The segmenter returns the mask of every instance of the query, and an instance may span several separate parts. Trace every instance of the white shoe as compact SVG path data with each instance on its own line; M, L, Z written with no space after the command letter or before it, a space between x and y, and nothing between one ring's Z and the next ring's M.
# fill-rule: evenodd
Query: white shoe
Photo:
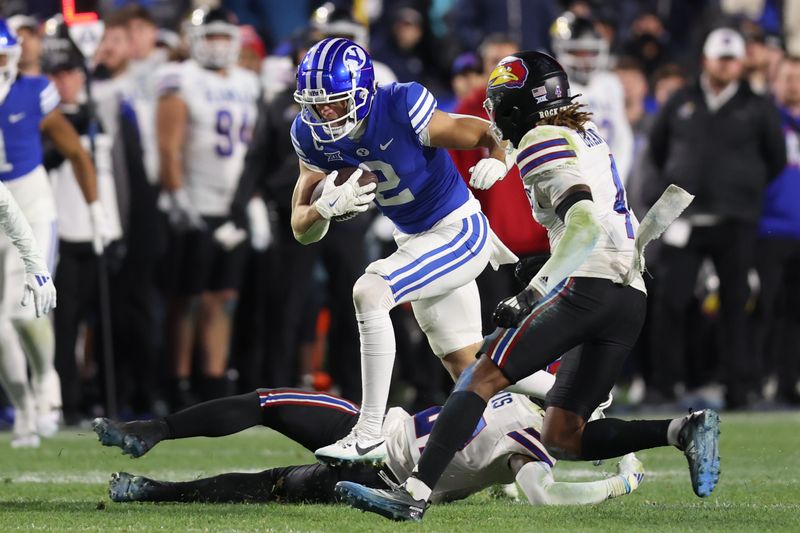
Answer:
M36 411L33 404L33 397L26 398L22 405L14 410L14 420L13 433L11 443L11 448L37 448L40 444L40 439L37 433L36 418Z
M634 453L629 453L622 457L617 466L617 471L628 488L626 494L635 491L643 481L645 474L644 464L636 457Z
M10 444L12 448L16 449L21 448L38 448L40 445L40 436L34 433L33 434L15 435L13 436Z
M347 436L333 444L321 448L315 451L316 459L324 464L335 466L344 463L360 463L381 464L386 460L387 452L386 440L382 436L376 439L367 439L359 436L356 427Z
M56 435L59 430L63 417L61 409L57 408L53 408L39 412L37 419L37 425L39 436L46 438L50 438Z

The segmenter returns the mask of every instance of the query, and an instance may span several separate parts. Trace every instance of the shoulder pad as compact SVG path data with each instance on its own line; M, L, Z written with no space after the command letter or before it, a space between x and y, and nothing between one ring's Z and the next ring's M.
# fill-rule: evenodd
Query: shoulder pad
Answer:
M522 178L554 169L566 164L574 163L577 159L575 143L568 129L558 126L545 125L532 128L522 139L516 155L516 162Z

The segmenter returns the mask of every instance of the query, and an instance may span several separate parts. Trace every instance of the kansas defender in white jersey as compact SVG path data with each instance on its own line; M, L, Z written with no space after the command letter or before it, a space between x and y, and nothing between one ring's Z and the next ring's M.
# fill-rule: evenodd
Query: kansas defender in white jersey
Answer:
M585 104L591 113L597 129L614 154L618 171L623 184L626 184L633 162L634 139L632 129L626 115L624 101L624 90L620 79L611 69L612 65L608 42L600 35L591 19L575 16L572 12L567 12L555 20L551 28L551 43L557 59L562 65L570 78L572 94L576 95L576 102Z
M91 213L93 238L101 252L105 214L97 199L95 172L88 154L81 146L78 135L58 109L59 96L53 84L44 76L18 76L17 65L20 55L20 45L4 20L0 18L0 179L12 194L30 226L48 269L52 272L55 266L57 241L54 197L42 161L42 133L51 139L58 150L70 161ZM6 238L0 241L0 349L0 375L7 393L15 407L15 435L12 446L36 446L39 442L39 435L50 436L57 431L61 403L60 382L54 367L54 340L51 322L48 317L38 317L33 309L19 306L28 273L16 251ZM26 354L30 365L32 379L29 385L25 359Z
M395 224L396 253L369 265L352 290L361 343L362 407L359 422L349 437L316 452L321 461L379 461L385 454L381 432L395 355L395 340L389 311L396 306L410 301L414 314L431 347L454 378L473 361L481 342L480 302L475 279L490 262L494 266L516 260L489 228L487 221L445 150L484 147L492 154L474 166L470 184L483 189L507 174L504 149L490 134L487 121L468 116L452 116L438 110L435 97L417 82L376 86L371 59L364 49L346 38L324 39L310 49L298 68L296 100L303 107L290 130L301 171L293 196L292 228L297 239L305 245L322 239L332 219L362 213L374 199L377 208ZM359 170L345 184L334 186L338 168L363 167L377 174L380 183L358 186ZM516 390L540 397L550 388L552 377L544 373L519 382ZM326 179L322 196L311 205L312 190Z
M499 328L486 338L479 361L464 371L440 414L417 464L401 488L377 490L352 483L340 483L337 488L353 506L399 520L421 520L431 498L458 449L466 444L494 394L563 355L553 388L548 392L541 441L551 456L568 460L596 460L620 456L642 449L672 445L682 450L688 460L693 489L699 497L709 496L719 478L719 417L710 409L672 420L623 420L608 418L589 421L590 412L607 396L644 323L646 296L639 271L629 274L644 241L636 236L638 223L629 209L611 151L580 104L573 102L567 75L556 60L540 52L521 52L503 59L489 77L486 105L495 132L514 146L513 155L538 221L548 229L553 254L522 292L499 303L493 316Z
M239 29L222 9L199 9L192 12L185 31L190 43L191 59L181 64L169 64L162 69L158 86L157 126L161 183L164 190L163 202L173 231L169 263L174 268L168 290L172 296L168 316L175 393L191 375L195 327L203 358L199 394L206 399L225 395L230 328L247 253L244 237L231 221L230 206L241 174L253 124L256 118L259 89L257 76L235 65L240 47Z
M597 481L572 483L556 482L551 474L555 460L539 441L544 411L524 396L503 392L491 399L466 445L457 453L432 497L437 503L462 499L492 485L517 482L531 505L572 504L594 504L635 491L644 477L643 465L631 454L620 462L617 475ZM114 473L108 489L113 501L252 502L283 502L332 503L337 499L333 488L338 481L350 481L380 487L408 476L426 443L441 407L435 406L412 416L400 408L391 408L384 419L388 453L384 468L365 464L335 467L319 464L273 468L259 473L226 474L187 482L158 481L125 473ZM95 419L93 426L102 444L121 447L124 453L137 457L146 453L160 441L201 436L219 437L260 425L276 430L309 450L342 437L356 424L359 406L329 394L290 389L260 389L254 392L203 403L160 419L120 423L105 419Z

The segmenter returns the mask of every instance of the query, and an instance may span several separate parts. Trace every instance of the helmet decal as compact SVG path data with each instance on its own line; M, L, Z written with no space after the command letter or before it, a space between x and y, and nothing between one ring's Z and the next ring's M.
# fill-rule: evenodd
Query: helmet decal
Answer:
M345 50L343 57L344 65L352 72L357 72L365 65L367 60L365 51L361 47L352 45Z
M528 69L522 60L513 56L509 57L501 61L492 72L489 78L488 87L493 88L497 87L518 88L522 87L526 82L528 75Z

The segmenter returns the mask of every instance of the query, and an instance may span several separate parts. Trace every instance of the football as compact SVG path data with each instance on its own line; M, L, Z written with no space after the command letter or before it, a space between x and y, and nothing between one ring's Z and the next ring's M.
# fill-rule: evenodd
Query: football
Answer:
M359 167L346 167L338 169L338 173L334 182L337 187L344 184ZM379 180L376 174L367 169L361 169L362 173L358 180L359 185L363 186L372 183L378 183ZM312 192L310 200L310 204L314 204L321 196L324 188L325 179L321 179ZM348 214L332 218L333 221L345 221L354 217L359 213Z

